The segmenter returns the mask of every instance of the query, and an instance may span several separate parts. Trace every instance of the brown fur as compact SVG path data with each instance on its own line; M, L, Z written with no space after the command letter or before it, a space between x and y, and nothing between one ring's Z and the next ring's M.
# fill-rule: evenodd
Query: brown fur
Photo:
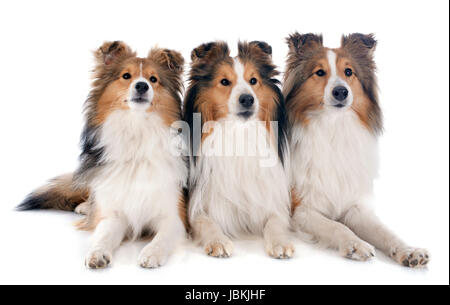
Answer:
M301 204L301 199L295 188L291 188L291 215L294 215L294 213L297 207L299 207Z
M154 92L153 101L147 112L157 112L167 126L181 119L181 102L180 93L182 89L182 75L184 60L180 53L166 49L155 48L151 50L146 58L138 58L134 52L122 42L106 43L96 52L97 63L92 92L86 104L86 112L87 125L100 126L113 111L119 109L129 109L128 102L128 92L130 84L137 78L141 77L141 65L143 78L156 77L156 82L150 82ZM76 225L82 230L93 230L101 220L101 214L93 202L90 214ZM180 200L180 216L185 223L186 217L182 206L184 201ZM125 80L122 76L128 72L132 77Z
M274 85L273 81L275 77L279 75L278 69L276 70L271 58L272 48L266 42L254 41L249 43L244 42L239 43L238 48L238 57L244 65L244 79L249 82L252 77L257 78L257 83L252 87L260 103L260 108L258 116L260 120L266 122L266 127L271 134L273 134L271 128L270 121L278 121L277 114L277 110L280 100L273 86Z
M179 197L179 201L178 206L179 215L186 229L186 231L190 232L190 226L188 218L187 213L188 192L187 189L183 189Z
M95 230L95 229L102 219L100 212L97 208L94 202L91 207L88 215L82 219L76 222L75 221L75 225L78 230L87 231L91 231Z
M196 48L191 53L192 60L189 81L189 85L184 106L184 111L185 115L189 113L196 112L202 113L202 124L210 120L216 120L225 116L228 112L228 108L225 104L224 100L229 88L223 88L214 93L215 89L220 87L220 80L225 77L230 77L234 74L231 67L233 63L229 53L229 49L227 44L223 42L214 42L203 44ZM192 121L192 117L185 117L186 122ZM213 103L210 107L206 107L209 100ZM217 102L213 96L217 94Z
M283 93L285 97L288 119L291 126L298 124L304 125L308 124L309 114L314 111L319 111L323 106L324 91L329 78L329 72L321 78L315 74L319 69L330 71L327 55L328 48L323 47L323 39L321 35L309 34L303 35L296 33L287 38L289 49L287 60L287 67L284 77ZM346 80L352 90L354 97L352 109L358 116L362 124L372 132L377 133L382 130L382 122L381 111L378 104L377 89L375 73L376 68L373 58L373 54L376 44L373 35L352 34L342 37L341 47L333 50L337 53L337 72L341 78ZM301 199L298 195L296 189L291 189L292 213L301 203ZM344 72L347 67L355 71L351 77L346 76Z
M118 57L114 59L107 55L108 60L104 65L98 64L97 78L94 82L94 90L90 100L93 101L88 109L92 112L88 117L92 119L92 123L96 126L101 125L111 112L117 109L128 109L127 102L129 85L137 78L140 77L140 67L142 64L142 76L147 79L153 76L157 78L157 82L151 84L155 93L149 112L156 111L163 119L168 126L181 118L181 100L179 94L182 87L181 78L184 63L183 59L179 53L171 50L155 48L151 50L147 58L138 58L131 52L129 47L122 46L121 51L126 54L116 53ZM130 73L132 77L124 80L121 76L126 73ZM98 51L104 56L102 46ZM94 97L98 97L97 101Z
M204 89L199 93L197 103L198 110L202 115L202 119L204 122L211 121L217 121L225 117L228 113L228 100L232 90L236 82L237 78L231 65L227 63L223 63L218 67L212 82L212 86ZM225 78L231 81L231 86L224 86L220 84L220 81Z
M212 42L201 45L193 50L191 54L192 63L189 79L189 86L185 96L184 109L184 119L189 125L193 135L193 114L201 113L202 121L201 129L207 121L216 121L228 115L228 100L237 77L233 68L234 62L230 55L228 45L223 42ZM266 42L254 41L249 43L241 41L238 45L238 58L244 67L245 79L249 82L252 77L258 78L253 88L260 102L260 111L258 115L260 119L266 122L266 128L271 128L270 121L278 121L278 134L271 133L274 142L278 138L278 153L282 162L283 151L285 146L285 140L286 122L283 96L279 88L279 81L275 78L279 73L273 64L271 56L272 49ZM191 152L197 157L200 146L191 140ZM224 77L230 81L230 86L224 86L219 83ZM203 142L213 130L202 134ZM194 164L198 158L194 157Z
M191 98L188 94L195 90L195 100L192 105L196 111L202 113L202 123L209 121L216 121L224 117L228 114L228 100L237 78L233 66L233 60L230 56L228 46L222 42L212 42L214 43L202 44L191 52L192 64L191 74L187 97L188 102ZM271 48L267 43L254 41L249 43L245 42L238 45L238 57L244 66L245 71L244 79L249 82L252 77L257 78L257 84L252 86L260 102L260 111L258 116L262 120L267 122L267 129L270 125L270 121L277 120L276 114L276 109L280 100L273 88L274 82L273 78L279 74L272 62L271 55ZM219 83L224 78L229 79L231 86L224 86ZM202 134L203 141L210 133ZM185 103L185 107L189 107L189 103ZM185 108L185 113L190 112Z
M88 200L89 192L85 189L79 189L74 187L73 182L73 174L67 174L55 178L50 181L49 184L41 188L34 192L34 196L41 198L42 202L41 208L45 209L49 209L51 208L61 210L69 211L73 211L77 205L84 202Z
M361 119L374 133L381 133L383 128L382 113L378 101L378 91L376 75L376 65L374 59L374 53L377 43L373 34L364 35L359 33L355 33L347 36L343 36L341 42L341 51L352 63L356 77L360 84L359 92L361 88L364 95L365 100L355 107L354 109Z
M319 77L314 73L320 69L329 71L327 56L328 49L323 46L323 40L321 35L307 34L303 35L296 33L287 38L289 49L286 72L284 78L284 86L283 91L285 98L289 121L291 125L298 123L308 124L308 114L322 107L323 93L329 76ZM333 50L337 53L337 64L338 72L342 78L346 80L352 89L355 98L352 108L366 127L374 133L382 132L382 122L381 111L378 104L377 89L375 73L376 67L372 57L376 44L373 35L351 34L342 38L341 47ZM351 68L355 73L350 78L344 75L345 68Z
M88 187L90 180L95 173L102 151L96 147L95 132L103 123L112 111L116 109L128 109L127 100L129 87L132 81L140 76L140 64L143 68L143 77L148 78L152 76L157 77L157 82L150 83L154 91L154 98L148 111L156 111L168 127L174 122L181 119L181 104L182 76L184 60L180 53L172 50L157 48L152 49L146 58L137 58L135 52L123 42L117 41L113 42L106 42L94 52L95 66L93 77L92 89L85 104L85 126L82 138L82 150L80 166L76 173L55 178L47 185L30 194L17 209L22 210L49 208L72 211L81 203L88 200L90 193ZM91 213L86 219L78 224L81 229L93 229L100 219L94 203ZM130 73L132 77L128 80L122 77L124 73Z
M185 97L184 110L184 120L188 122L192 131L193 113L201 113L201 122L202 130L204 124L209 121L216 121L224 117L228 114L228 108L227 101L228 97L231 92L233 85L227 86L223 86L219 83L224 77L232 81L235 77L232 67L233 61L229 53L230 52L227 44L221 41L202 44L191 51L191 61L192 59L189 81L189 86ZM202 143L214 130L202 133ZM198 151L199 147L192 148L194 154Z

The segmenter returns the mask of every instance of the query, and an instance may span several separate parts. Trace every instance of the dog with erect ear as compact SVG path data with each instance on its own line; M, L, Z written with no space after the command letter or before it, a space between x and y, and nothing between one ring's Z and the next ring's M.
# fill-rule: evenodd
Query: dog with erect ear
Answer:
M110 264L114 250L118 248L124 239L134 239L146 234L154 235L153 240L141 251L138 264L146 268L155 268L164 264L180 240L184 239L186 218L184 189L188 173L185 161L174 153L171 145L174 134L171 125L181 119L181 102L182 76L184 60L180 53L172 50L157 48L152 49L146 58L139 58L123 41L105 42L94 54L96 63L92 88L85 105L85 124L81 139L80 165L74 173L61 176L33 192L18 206L18 210L45 209L76 210L88 215L79 224L80 229L95 230L92 245L86 259L86 265L90 268L104 268Z
M259 41L238 43L238 55L231 58L228 44L219 41L203 44L194 49L191 54L192 62L184 105L184 116L192 131L190 146L192 156L190 166L188 215L194 239L200 243L208 255L215 257L230 257L234 249L232 239L247 234L259 234L264 237L266 250L269 255L276 258L289 258L293 256L294 248L289 239L290 200L289 195L289 187L285 168L287 160L286 139L286 124L284 100L276 76L279 74L272 61L272 49L267 43Z
M290 163L291 167L290 172L293 220L297 228L314 236L323 243L339 250L342 256L356 260L366 261L375 256L374 246L404 266L415 268L425 267L431 258L426 250L410 247L383 225L368 206L367 199L373 194L373 181L377 175L378 163L378 137L382 131L382 116L378 99L374 55L377 42L372 34L366 35L357 33L343 36L340 47L336 49L324 48L322 35L294 33L287 38L289 49L283 91L285 97L289 123Z

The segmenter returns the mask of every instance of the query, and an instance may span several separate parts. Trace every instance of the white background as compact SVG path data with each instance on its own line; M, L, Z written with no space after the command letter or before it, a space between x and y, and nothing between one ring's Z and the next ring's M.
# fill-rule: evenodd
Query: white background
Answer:
M270 1L107 1L0 1L1 46L0 99L1 168L0 173L1 198L0 210L0 283L81 283L256 284L371 283L392 284L415 283L433 284L449 282L449 134L449 28L448 1ZM235 52L237 40L265 40L273 46L274 61L283 70L287 50L284 38L294 31L323 33L326 45L337 48L342 33L360 32L365 33L374 32L379 40L376 56L386 131L380 141L381 155L380 177L376 183L375 205L380 218L411 245L428 248L433 257L427 270L412 270L396 265L379 252L376 259L367 263L352 262L339 257L337 253L298 241L296 257L288 261L272 260L265 255L261 240L237 242L234 258L223 260L209 258L198 248L190 243L179 249L166 266L158 270L141 270L135 261L143 243L127 243L116 254L113 266L108 270L92 272L85 269L82 263L89 244L89 233L76 231L71 224L79 217L73 214L47 211L18 213L11 211L30 191L51 177L75 169L79 152L77 144L82 124L81 109L89 90L89 72L92 67L91 52L105 40L125 40L143 56L154 45L180 50L188 61L191 49L201 43L217 39L227 40Z

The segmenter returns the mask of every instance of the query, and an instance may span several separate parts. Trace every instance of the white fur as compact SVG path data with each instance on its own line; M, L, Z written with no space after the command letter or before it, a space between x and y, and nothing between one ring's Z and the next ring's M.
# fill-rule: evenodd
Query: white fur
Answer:
M288 219L289 215L289 203L288 182L281 162L278 159L274 167L261 167L261 151L268 149L258 141L257 137L267 137L266 129L263 125L258 131L264 130L264 134L254 137L255 133L249 133L246 144L258 153L257 155L243 156L204 156L199 158L198 165L191 173L191 183L195 183L195 190L190 200L190 216L194 218L202 213L206 213L217 222L225 233L230 236L237 236L242 232L262 233L265 223L270 215L276 215ZM224 120L220 122L224 131L226 126L225 138L216 128L213 133L206 138L202 145L203 152L223 143L233 146L236 134L252 122L233 122ZM262 125L259 121L257 125Z
M328 56L330 67L330 77L324 93L323 109L309 113L308 123L304 125L298 123L292 128L290 141L291 153L291 169L290 180L301 200L301 204L294 213L293 220L302 231L313 235L326 245L339 249L342 256L357 260L368 260L375 255L374 246L404 265L414 267L423 267L428 263L429 255L426 250L409 247L381 223L367 204L367 200L373 194L373 180L377 177L378 163L378 148L376 136L364 125L350 107L354 98L349 85L336 74L336 53L330 50ZM346 107L335 108L331 91L337 85L346 87L349 91Z
M309 113L308 124L302 126L298 124L292 127L290 140L291 156L291 182L302 199L302 206L311 208L332 219L339 219L353 205L363 203L367 197L372 195L373 181L377 174L378 166L378 149L376 136L362 124L355 112L350 109L353 98L350 86L337 75L336 60L336 53L330 49L327 54L329 65L329 78L324 94L324 105L322 109ZM334 108L332 90L337 86L345 86L349 91L346 108Z
M338 103L335 99L332 93L334 88L338 86L344 86L348 91L348 96L346 100L345 107L347 108L351 106L353 102L353 95L352 91L350 87L345 80L340 77L337 73L337 66L336 68L337 56L334 50L328 50L327 54L327 58L330 69L329 74L330 74L328 80L327 84L325 88L324 97L324 104L328 106L333 106Z
M295 126L292 131L290 144L291 148L291 168L292 181L302 200L302 205L310 207L332 219L339 219L353 204L361 204L364 198L372 194L373 179L377 176L378 161L377 150L377 139L366 127L362 125L354 112L341 109L325 109L322 113L312 114L312 118L306 126Z
M142 77L142 69L141 71L141 76L135 80L134 80L130 86L128 100L128 105L131 110L138 111L144 111L148 109L151 105L151 101L153 100L154 95L154 91L152 87L146 78ZM149 87L148 91L141 97L149 101L145 103L137 103L133 102L133 98L137 96L138 94L136 88L136 84L138 83L141 82L146 83Z
M255 94L243 77L244 69L241 63L236 59L234 65L238 80L229 99L229 116L218 122L212 132L202 143L202 152L216 151L215 154L208 153L198 158L196 166L191 166L190 184L194 187L189 204L189 213L195 237L202 242L208 254L219 257L230 256L232 251L232 244L229 237L237 237L245 233L262 234L265 238L267 251L272 257L283 258L292 256L294 249L287 239L287 234L289 223L290 203L288 181L285 171L280 161L277 157L271 166L261 166L267 156L267 147L271 147L272 153L276 155L276 148L267 144L271 142L271 138L262 122L257 122L255 118L248 120L243 120L237 116L238 100L241 94L252 94L255 99L255 107L258 108L258 102ZM245 148L238 147L240 142L243 130L249 131L244 139ZM217 154L217 147L222 148L221 153ZM230 155L229 147L233 148Z
M116 110L107 119L101 128L101 134L100 145L105 148L103 160L106 164L91 183L91 189L95 198L96 206L104 220L99 225L94 236L93 251L98 251L98 247L109 254L118 246L127 233L136 238L146 228L158 233L151 244L153 248L145 248L140 258L140 262L143 267L156 267L163 263L178 240L183 237L184 228L178 212L178 206L180 191L187 178L187 169L181 158L174 156L170 153L170 131L157 114L143 111L125 110ZM116 239L112 242L108 242L109 235L115 235ZM102 224L106 221L107 225Z
M228 101L228 109L230 114L235 115L240 111L239 98L242 94L249 94L253 96L254 100L253 109L254 113L253 117L258 113L259 101L256 95L251 86L244 78L244 67L238 58L235 58L233 66L237 77L237 81L234 85Z

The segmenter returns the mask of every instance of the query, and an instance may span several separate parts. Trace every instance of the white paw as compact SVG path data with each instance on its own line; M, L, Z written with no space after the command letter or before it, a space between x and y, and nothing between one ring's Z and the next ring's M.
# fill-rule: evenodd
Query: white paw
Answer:
M74 209L75 213L82 215L88 215L91 204L87 201L80 204Z
M224 237L222 237L222 238L210 241L205 244L205 252L210 256L220 258L227 258L231 256L233 252L234 248L233 243L228 238Z
M361 240L353 240L347 242L340 246L339 250L341 255L352 260L365 261L372 259L375 255L375 251L374 247L367 243Z
M417 268L423 268L429 263L430 259L430 255L428 251L424 249L412 248L409 247L405 248L397 249L391 252L391 257L399 263L406 267Z
M85 263L86 266L91 269L100 269L105 268L110 264L112 257L112 256L109 252L102 250L94 250L89 253L86 258Z
M269 255L270 256L277 259L287 259L291 258L294 254L295 250L295 248L291 243L287 242L267 242L266 245L266 251Z
M150 245L144 248L140 254L138 260L139 265L144 268L151 268L151 269L160 267L162 266L167 262L169 255L166 250L165 250L161 247L159 247L155 245L150 244Z

